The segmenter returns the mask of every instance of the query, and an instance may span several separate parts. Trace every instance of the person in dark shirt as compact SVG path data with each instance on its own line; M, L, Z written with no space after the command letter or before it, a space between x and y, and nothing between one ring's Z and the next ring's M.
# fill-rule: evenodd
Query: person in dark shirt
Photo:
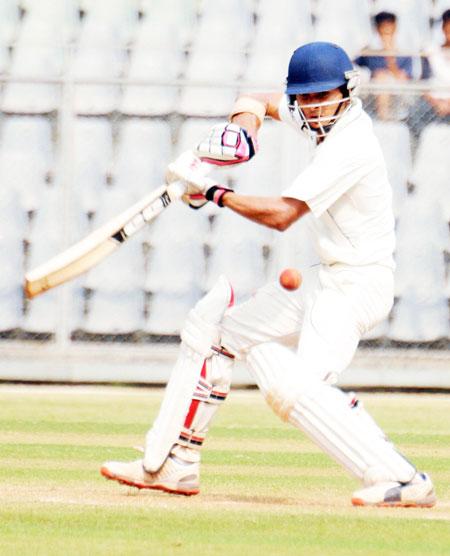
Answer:
M419 97L410 110L408 121L411 130L414 136L418 138L426 126L431 122L450 124L450 96L449 92L450 84L450 8L442 13L442 30L444 38L443 43L434 45L427 49L422 59L423 63L422 79L426 81L430 86L430 90Z
M354 60L356 65L367 68L370 72L370 76L371 80L381 83L400 81L406 81L413 78L413 61L411 56L399 56L395 41L397 29L397 18L395 14L390 12L379 12L374 19L376 29L381 45L381 49L363 51L359 57ZM388 119L394 116L394 110L391 95L385 94L379 94L376 98L377 115L383 119Z
M428 54L427 58L430 70L429 78L434 85L450 86L450 9L447 9L442 15L442 29L444 37L444 43L439 47L432 49ZM432 107L437 117L438 118L445 119L448 123L448 116L450 116L450 97L448 92L431 92L425 95L425 98Z

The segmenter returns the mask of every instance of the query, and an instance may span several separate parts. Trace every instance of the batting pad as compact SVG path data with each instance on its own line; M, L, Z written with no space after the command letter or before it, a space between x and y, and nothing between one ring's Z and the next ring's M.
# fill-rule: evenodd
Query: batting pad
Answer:
M288 349L278 344L271 342L252 348L247 359L249 368L268 403L279 416L303 431L319 446L353 475L368 485L384 481L409 482L416 473L416 469L388 442L371 426L366 426L364 420L359 419L350 407L348 397L340 390L322 381L306 369L300 368L297 356Z
M146 441L143 464L146 470L150 472L156 472L163 464L173 446L178 440L186 420L194 394L199 390L199 383L206 365L205 359L212 357L218 357L211 348L212 344L216 343L219 336L219 323L232 298L232 290L230 285L224 277L220 277L218 281L208 294L198 302L189 315L181 335L182 339L179 355L168 382L158 416L146 436Z

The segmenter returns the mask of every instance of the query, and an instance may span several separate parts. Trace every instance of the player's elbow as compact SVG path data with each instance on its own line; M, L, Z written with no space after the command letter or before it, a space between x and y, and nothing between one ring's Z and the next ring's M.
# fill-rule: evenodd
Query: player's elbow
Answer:
M293 214L288 211L284 211L279 213L273 218L271 227L278 231L283 232L289 228L293 222L297 219L294 214Z
M274 222L274 228L279 231L282 232L286 230L304 214L309 210L305 203L297 200L282 198L279 208L275 215Z
M274 223L272 227L276 230L280 232L283 232L289 228L292 223L293 222L287 219L277 219Z

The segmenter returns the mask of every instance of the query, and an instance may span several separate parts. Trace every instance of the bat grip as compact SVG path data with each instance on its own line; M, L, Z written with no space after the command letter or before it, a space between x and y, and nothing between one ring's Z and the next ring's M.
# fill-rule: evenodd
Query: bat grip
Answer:
M177 181L173 182L167 186L167 192L171 200L172 201L179 200L185 194L186 190L186 185L184 182L180 181Z

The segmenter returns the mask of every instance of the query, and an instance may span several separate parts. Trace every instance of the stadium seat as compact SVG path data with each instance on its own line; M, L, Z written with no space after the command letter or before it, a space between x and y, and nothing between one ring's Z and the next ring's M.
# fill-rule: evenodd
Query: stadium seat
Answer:
M17 43L13 53L10 71L11 78L30 78L34 80L58 78L61 74L63 69L63 40L61 28L56 27L55 22L30 18L26 18L21 27ZM12 81L6 85L1 105L3 111L11 113L48 113L56 108L59 97L58 86L50 83L20 83Z
M0 277L0 304L2 312L2 316L0 324L0 333L6 331L21 328L23 324L23 299L22 288L23 266L23 255L21 238L3 238L0 248L0 262L2 270Z
M5 74L9 71L10 61L10 51L8 46L7 45L0 42L0 72L1 74Z
M446 277L445 290L444 288L446 298L450 303L450 272L447 272Z
M164 174L171 157L171 132L169 123L163 120L133 119L123 121L120 127L114 163L112 170L113 183L116 188L122 188L128 192L132 202L142 197L164 182Z
M17 192L3 185L0 197L0 266L2 270L0 274L0 302L2 318L0 324L0 332L18 329L23 325L23 302L22 287L24 266L23 247L23 240L27 226L26 215L21 208Z
M41 193L53 171L53 151L52 132L50 120L42 116L13 116L4 117L0 131L1 142L0 151L0 170L3 187L8 186L20 192L22 207L26 210L34 210L39 206Z
M351 58L355 57L359 52L363 48L367 45L371 30L370 25L370 9L369 0L344 0L338 3L332 0L321 0L316 4L315 13L316 20L314 38L316 40L324 40L337 43L345 49Z
M120 112L127 115L146 116L158 116L167 115L177 110L177 101L180 89L175 85L164 85L158 84L170 81L174 81L179 77L184 59L184 54L180 51L175 51L167 49L157 50L139 46L133 49L127 79L131 82L126 87L119 108Z
M387 319L384 320L362 336L362 340L378 340L386 338L388 334L389 328L389 323Z
M211 48L206 50L197 48L189 57L185 74L185 80L191 84L183 88L177 109L180 114L194 116L227 117L237 93L236 82L242 73L244 66L244 58L241 51L237 50L228 51L224 50L216 51ZM211 85L201 86L205 79L205 75Z
M7 46L11 45L16 38L17 32L20 22L20 6L18 0L3 0L0 3L0 31L1 43Z
M92 213L96 211L102 194L106 187L108 173L111 171L113 151L111 122L107 118L79 117L74 120L73 127L73 161L74 175L73 192L77 197L83 210L87 213Z
M89 302L89 310L88 314L81 324L81 329L85 332L97 335L108 335L131 334L142 329L143 323L143 314L144 300L142 290L124 291L113 291L95 290Z
M165 115L175 111L178 94L178 87L166 84L178 79L183 70L185 57L182 40L178 21L169 18L165 21L154 20L148 13L139 25L131 53L127 77L130 83L126 88L120 106L120 111L125 114L132 115Z
M81 278L62 285L28 301L26 305L26 312L23 321L22 328L30 335L36 335L36 339L43 340L42 335L48 336L51 335L62 339L63 334L67 339L71 331L79 328L84 318L84 292Z
M21 153L17 151L10 152L6 151L0 151L0 182L3 188L17 192L20 198L20 204L24 212L35 212L41 205L46 188L48 187L46 182L48 174L48 169L42 159L35 155L31 155L24 152Z
M242 84L244 89L252 87L256 87L260 89L284 90L286 79L289 59L292 53L292 49L289 45L282 48L274 50L260 49L256 48L251 51L247 65L245 69Z
M74 120L74 143L78 159L83 162L90 154L100 160L101 166L104 172L110 169L113 148L112 143L112 130L111 121L107 118L79 117Z
M41 116L18 116L17 115L4 117L0 130L1 144L1 151L9 154L13 152L21 154L26 153L30 156L35 156L42 159L51 168L53 160L52 124L48 118Z
M152 248L148 256L146 290L151 292L162 291L171 291L177 294L196 287L203 287L205 262L204 255L204 244L208 236L209 228L209 221L197 211L190 209L182 203L176 203L171 206L149 225L147 231L147 240Z
M251 44L252 53L275 51L280 55L280 62L287 74L287 64L292 51L300 45L311 41L313 31L311 9L311 0L285 0L282 9L272 0L260 0L256 7L258 16L254 39Z
M22 205L19 191L15 188L10 186L11 184L4 185L2 181L2 187L0 191L0 239L13 242L16 240L22 241L27 237L29 225L26 211Z
M132 41L138 21L140 0L81 0L81 5L86 15L86 19L95 26L101 26L106 25L115 32L117 39L116 47L122 48Z
M192 288L203 287L204 283L204 253L203 246L200 242L186 241L182 238L177 241L173 241L164 243L155 243L152 248L148 260L148 265L147 278L145 284L145 290L151 292L167 292L175 294L179 294L187 291Z
M225 274L232 284L238 300L244 298L252 293L266 281L266 262L264 256L264 248L271 244L273 232L268 228L256 224L241 217L230 211L221 213L215 218L212 232L209 237L208 242L210 249L210 254L207 261L207 271L205 289L209 290L221 274Z
M74 79L81 82L95 80L113 81L121 76L126 53L118 45L118 32L105 22L99 22L89 19L83 24L77 50L72 66ZM76 113L80 115L108 115L118 107L120 90L118 85L113 84L80 83L75 86L75 97L74 101Z
M439 302L424 302L413 297L405 297L400 299L393 312L393 318L388 333L388 337L392 340L405 343L412 342L430 342L439 340L445 338L449 338L450 333L448 311L448 305L443 300Z
M148 225L146 237L148 243L154 247L167 243L170 244L180 242L197 243L202 244L207 241L210 230L209 219L202 214L204 209L194 211L181 202L177 202L172 204L168 209L164 211Z
M34 218L29 238L29 256L27 262L27 270L33 269L47 261L60 252L67 244L62 232L63 222L60 217L62 208L61 192L55 188L49 188L43 195L41 205ZM58 296L56 292L48 292L45 296L41 296L30 302L29 309L24 322L24 329L29 332L48 334L56 332L58 324Z
M198 2L195 0L141 0L140 8L144 15L144 25L152 26L149 33L146 29L147 40L151 40L153 32L158 29L163 30L169 30L174 27L178 30L174 33L166 32L166 36L173 41L179 41L181 46L187 45L191 40L197 29L196 27L197 9ZM140 37L140 31L137 36Z
M390 122L374 121L374 131L379 140L387 166L389 180L393 190L393 205L394 213L397 217L407 194L408 181L412 168L412 157L410 136L408 128L406 124L398 122Z
M43 295L37 297L28 302L26 314L23 321L23 329L29 334L56 334L60 322L59 307L59 290L55 289L47 292Z
M419 299L438 301L445 297L445 276L444 249L448 248L449 243L448 227L442 213L442 208L438 201L430 199L427 192L418 192L406 198L400 214L397 232L396 268L396 295L400 297L406 295L415 296Z
M201 290L190 290L182 293L175 293L164 291L154 293L151 298L149 306L149 313L143 328L146 333L157 335L178 335L182 327L189 311L201 297Z
M66 226L68 239L67 244L73 244L81 240L94 230L92 220L93 211L86 211L86 199L81 198L77 193L69 195L67 206Z
M193 43L194 48L203 50L207 49L217 51L223 50L228 51L232 50L242 51L247 47L249 39L251 35L253 24L252 13L248 2L241 0L203 0L201 7L201 18L195 36ZM232 36L232 42L229 40Z
M237 89L226 86L222 87L205 87L189 85L182 90L179 101L177 104L177 112L183 115L196 117L198 116L219 117L226 118L235 98L237 94Z
M89 310L87 316L82 325L82 329L86 332L97 334L126 334L134 332L140 329L142 324L144 302L143 293L145 275L144 259L142 246L138 236L131 239L87 273L84 283L84 287L93 292L89 302ZM93 225L96 228L129 206L129 197L122 191L115 191L112 187L103 197Z
M429 199L434 199L442 205L447 220L450 220L450 195L448 195L448 177L450 174L450 159L448 155L450 151L450 131L449 126L445 124L432 123L425 127L420 136L413 167L409 180L419 191L426 192Z
M217 280L221 274L225 275L232 285L238 302L242 301L253 293L266 282L265 265L261 243L247 238L239 241L223 241L214 245L207 263L207 272L205 286L205 290L209 290Z
M61 251L65 246L68 238L64 237L62 232L63 222L61 218L62 206L62 191L54 187L46 189L43 193L41 204L34 217L28 239L30 243L30 253L28 261L28 268L33 268L43 263Z
M63 44L71 43L74 40L80 24L79 9L79 4L78 0L59 0L56 2L53 0L39 0L39 3L32 0L21 0L20 5L25 11L25 17L27 21L37 21L41 23L45 23L50 24L60 30Z

